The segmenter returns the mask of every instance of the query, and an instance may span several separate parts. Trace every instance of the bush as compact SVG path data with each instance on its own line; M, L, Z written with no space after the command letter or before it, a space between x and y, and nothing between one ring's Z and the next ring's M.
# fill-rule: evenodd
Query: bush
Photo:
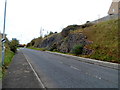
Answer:
M72 53L76 55L78 55L82 54L83 50L83 45L79 44L81 45L75 45L72 50Z
M10 45L10 50L15 53L17 50L16 46Z
M10 50L15 53L17 50L18 44L19 46L19 41L17 40L12 40L10 43Z

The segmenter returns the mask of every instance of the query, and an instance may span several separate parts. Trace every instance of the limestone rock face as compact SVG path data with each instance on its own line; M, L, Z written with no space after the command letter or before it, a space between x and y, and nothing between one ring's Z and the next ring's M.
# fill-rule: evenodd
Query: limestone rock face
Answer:
M69 34L70 31L76 30L82 28L82 26L78 25L72 25L68 26L62 30L61 34L64 38L65 37Z
M72 52L72 50L75 45L79 45L80 44L84 46L89 45L87 44L91 44L92 43L88 41L86 36L82 33L70 33L65 37L62 36L60 32L59 34L56 34L44 39L45 40L41 40L43 41L39 44L39 48L47 48L48 50L55 51L59 51L65 53L66 53L70 52L68 53ZM91 51L88 49L84 48L84 50L85 50L83 54L89 54Z
M41 41L38 47L41 48L51 48L49 47L53 46L53 44L57 43L62 40L62 36L59 34L55 34L51 36L46 38Z
M67 52L72 52L73 47L76 45L80 45L80 44L84 46L90 43L87 41L87 37L81 33L76 33L74 34L69 34L64 40L62 44L61 42L61 46L59 48L60 52L69 53Z
M61 33L55 33L46 37L42 39L38 39L38 40L36 39L34 43L36 44L33 46L40 48L46 48L48 50L53 51L57 51L65 53L71 53L73 48L74 48L74 46L78 45L82 45L84 47L89 44L90 44L92 43L88 41L86 36L81 32L75 33L77 32L73 32L76 30L85 28L90 26L93 24L87 23L83 25L73 25L67 26L67 27L63 29ZM84 52L83 50L83 54L88 54L92 52L92 51L86 48L83 48Z

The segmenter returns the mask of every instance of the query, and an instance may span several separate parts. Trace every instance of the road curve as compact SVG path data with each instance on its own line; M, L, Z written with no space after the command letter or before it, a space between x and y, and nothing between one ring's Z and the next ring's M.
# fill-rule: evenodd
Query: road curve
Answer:
M118 88L118 70L113 69L96 65L83 62L78 61L73 59L73 58L64 57L57 55L55 55L41 51L31 50L33 49L27 49L25 48L20 50L25 56L27 59L32 65L34 69L37 73L45 87L48 88Z

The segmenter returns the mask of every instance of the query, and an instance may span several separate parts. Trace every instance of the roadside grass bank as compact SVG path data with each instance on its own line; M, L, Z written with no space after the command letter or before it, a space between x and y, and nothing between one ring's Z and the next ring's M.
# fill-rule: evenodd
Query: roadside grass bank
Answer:
M5 66L8 66L12 60L13 56L14 58L15 53L11 52L13 51L7 50L6 49L5 58L5 63L4 61Z
M1 77L4 77L6 71L13 58L15 54L16 53L14 53L8 49L6 49L5 55L4 66L2 68L2 73Z
M41 51L46 51L48 49L43 48L39 48L33 47L28 47L26 48L31 49Z
M19 42L17 41L19 40L15 40L9 41L6 37L5 48L5 54L4 65L2 66L1 64L2 70L2 72L0 76L1 76L2 79L5 75L8 67L12 60L14 56L17 51L17 46Z
M119 31L118 27L120 20L120 19L112 19L114 20L110 20L103 22L97 23L88 27L74 29L74 30L71 28L66 29L68 28L63 29L61 33L57 34L55 33L51 35L49 35L43 38L38 38L34 39L29 43L28 43L27 47L33 47L30 49L35 49L35 46L37 49L35 50L39 50L43 51L42 50L38 48L45 48L49 51L60 53L73 55L82 57L86 58L95 59L97 60L110 62L115 63L120 63L119 47L119 37L118 35ZM72 27L74 25L72 25L68 27ZM78 45L80 44L84 46L82 46ZM81 37L84 36L86 37ZM64 30L64 34L63 32ZM64 35L65 33L65 37ZM44 49L43 50L44 52Z
M32 47L28 47L26 48L31 49L41 51L48 51L58 53L68 55L80 57L87 58L89 58L85 55L78 55L71 53L64 53L57 51L51 51L44 48L38 48ZM93 59L95 58L91 58L89 59ZM98 60L99 62L99 60L100 59L95 59ZM109 62L111 61L107 61L105 62ZM104 60L100 60L101 61L102 61ZM116 62L111 62L114 63Z
M88 28L85 28L82 33L83 33L89 38L87 39L93 42L93 43L89 45L88 45L85 47L93 50L93 53L89 55L85 55L85 57L95 59L99 59L99 60L111 62L116 63L120 63L120 56L117 54L119 54L118 47L119 49L118 45L119 41L118 37L119 39L118 33L119 33L118 29L119 31L118 27L120 19L114 19L116 20L111 20L99 23ZM78 33L80 30L77 31L77 32Z

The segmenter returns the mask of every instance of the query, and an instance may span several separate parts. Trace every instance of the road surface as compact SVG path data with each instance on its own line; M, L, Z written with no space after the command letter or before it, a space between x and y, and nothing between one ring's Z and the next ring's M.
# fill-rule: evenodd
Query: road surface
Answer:
M43 84L46 88L118 88L118 70L109 68L96 65L88 63L82 62L79 61L69 57L70 58L60 56L58 55L51 54L46 52L33 50L31 49L27 49L25 48L20 50L25 56L27 59L31 64L41 80Z

